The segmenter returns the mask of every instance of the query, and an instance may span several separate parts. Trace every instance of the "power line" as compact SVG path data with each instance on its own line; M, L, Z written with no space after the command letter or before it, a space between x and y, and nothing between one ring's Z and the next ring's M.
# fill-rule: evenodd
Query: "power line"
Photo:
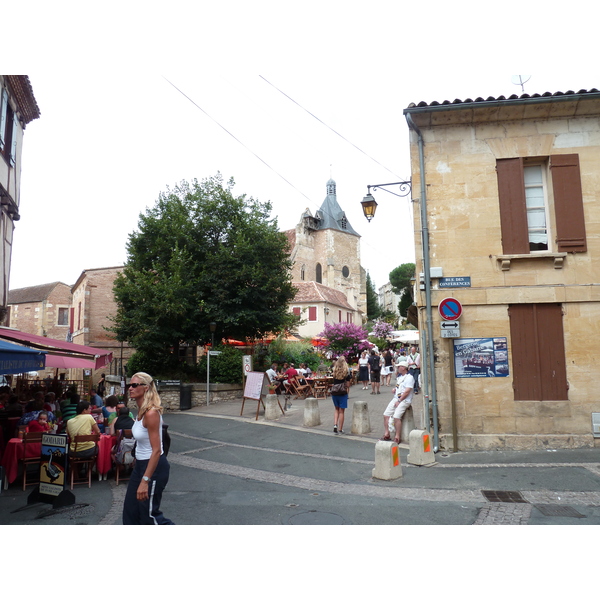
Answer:
M345 137L303 106L261 75L258 76L299 107L342 139L351 145L360 152L390 173L396 177L402 178L402 177L393 172L352 142Z

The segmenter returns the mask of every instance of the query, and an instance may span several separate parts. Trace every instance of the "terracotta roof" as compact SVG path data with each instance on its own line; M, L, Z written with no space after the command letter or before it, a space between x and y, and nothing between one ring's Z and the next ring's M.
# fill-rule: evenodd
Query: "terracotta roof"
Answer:
M356 310L348 303L345 293L323 285L313 281L309 282L293 282L292 284L297 290L296 295L292 303L316 303L324 302L352 311Z
M22 118L24 127L31 121L40 117L40 111L33 93L33 90L28 76L24 75L4 75L11 92L17 103L19 112Z
M535 102L540 99L553 100L565 100L576 99L582 96L591 95L595 94L600 95L600 91L595 88L588 90L583 89L576 92L570 90L566 92L546 92L543 94L524 94L520 95L514 94L508 97L503 96L493 97L492 96L485 98L479 97L474 100L470 98L464 100L456 99L452 101L446 100L439 102L436 101L429 103L422 101L418 103L411 103L404 112L410 112L411 109L425 108L446 107L454 105L480 104L493 103L515 103L527 101Z
M61 284L63 282L54 282L45 284L23 288L8 291L8 304L20 304L25 303L40 302L46 299L57 285Z
M288 240L289 248L289 252L292 252L295 246L296 242L296 231L295 229L291 229L283 232L286 236Z

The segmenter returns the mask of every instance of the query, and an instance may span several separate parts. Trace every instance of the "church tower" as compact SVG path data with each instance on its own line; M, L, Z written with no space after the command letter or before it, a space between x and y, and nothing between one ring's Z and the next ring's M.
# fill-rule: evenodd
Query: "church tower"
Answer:
M366 273L360 263L360 235L353 229L337 199L336 182L331 178L326 185L327 194L320 208L313 217L308 207L304 212L296 228L288 232L292 250L291 257L293 262L292 277L293 282L313 281L343 293L352 307L366 317Z

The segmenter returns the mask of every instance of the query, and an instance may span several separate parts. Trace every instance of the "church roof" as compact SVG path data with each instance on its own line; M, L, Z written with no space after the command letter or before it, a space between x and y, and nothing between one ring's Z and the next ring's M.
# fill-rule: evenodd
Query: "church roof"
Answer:
M333 229L354 235L360 236L351 226L344 212L337 201L336 186L335 180L331 179L327 183L327 195L320 208L315 215L315 218L319 219L318 229Z
M317 303L324 302L352 311L356 310L348 302L346 296L343 292L312 281L306 282L293 282L292 285L297 289L293 303Z

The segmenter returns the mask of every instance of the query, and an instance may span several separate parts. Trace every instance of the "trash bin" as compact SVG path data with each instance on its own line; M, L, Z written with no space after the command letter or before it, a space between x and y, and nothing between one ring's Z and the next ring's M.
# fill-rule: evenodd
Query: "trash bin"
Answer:
M192 384L188 384L182 383L180 386L180 410L188 410L192 408Z

